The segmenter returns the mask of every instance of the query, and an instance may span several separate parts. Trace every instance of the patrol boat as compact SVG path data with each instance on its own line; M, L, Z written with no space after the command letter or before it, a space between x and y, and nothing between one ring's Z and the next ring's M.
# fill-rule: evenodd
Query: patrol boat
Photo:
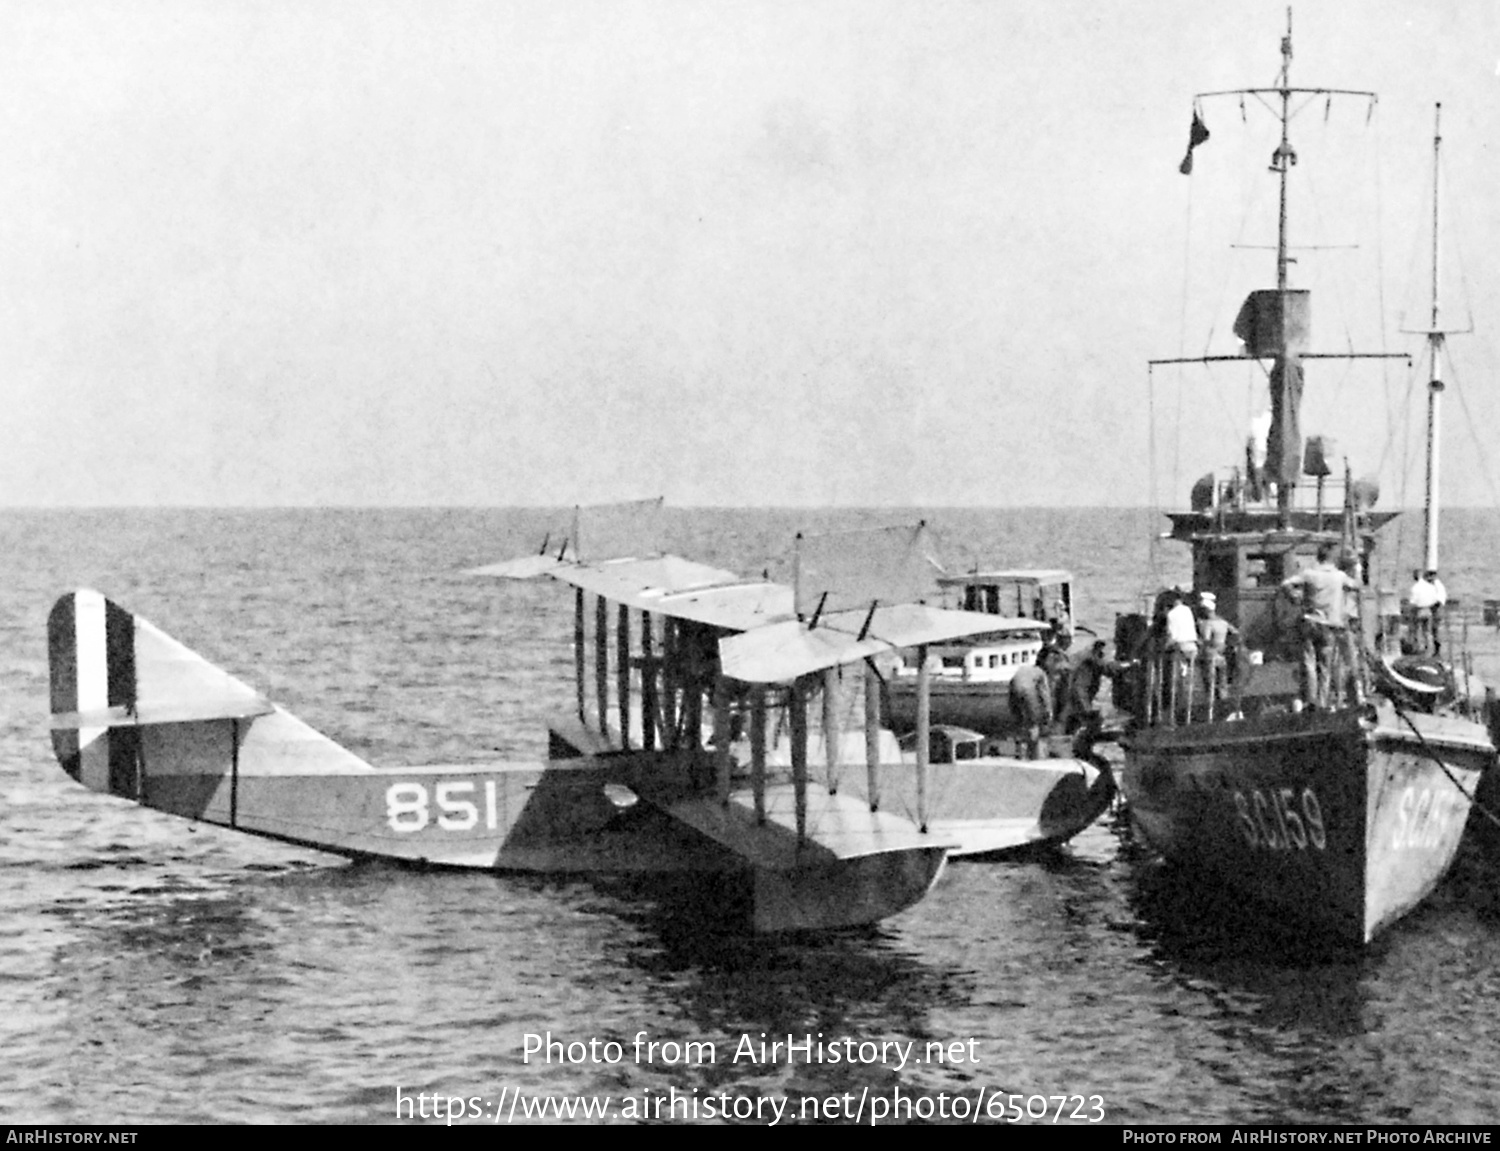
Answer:
M1263 474L1252 455L1244 471L1198 481L1191 511L1171 514L1171 537L1192 548L1192 601L1209 592L1239 637L1227 678L1213 674L1200 653L1168 650L1164 614L1173 596L1161 597L1154 620L1138 614L1119 620L1117 646L1138 658L1115 697L1130 710L1122 785L1135 829L1165 859L1233 888L1296 930L1361 945L1419 905L1442 879L1455 857L1477 782L1497 757L1468 680L1421 650L1394 655L1401 638L1379 619L1368 582L1376 531L1393 514L1373 511L1375 487L1344 478L1342 509L1323 506L1332 468L1324 440L1309 440L1305 454L1298 428L1305 361L1364 357L1356 353L1320 354L1311 350L1309 292L1291 286L1287 230L1287 178L1297 156L1288 137L1295 103L1353 97L1375 101L1374 93L1292 86L1289 15L1279 77L1273 87L1197 95L1184 173L1191 171L1193 149L1209 137L1200 110L1209 97L1238 96L1244 106L1266 105L1280 120L1280 142L1271 159L1280 194L1275 287L1250 293L1233 327L1244 353L1151 364L1255 359L1269 372L1272 418ZM1362 572L1354 618L1310 620L1285 583L1325 545L1334 545ZM1433 304L1428 433L1428 567L1436 569L1437 423L1443 339ZM1315 486L1316 505L1296 498Z

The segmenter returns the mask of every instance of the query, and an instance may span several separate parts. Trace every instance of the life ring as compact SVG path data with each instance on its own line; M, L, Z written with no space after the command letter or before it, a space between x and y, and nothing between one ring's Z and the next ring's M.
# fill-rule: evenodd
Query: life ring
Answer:
M1453 685L1449 669L1440 661L1432 657L1404 656L1393 662L1388 655L1382 655L1379 668L1380 675L1389 685L1416 698L1432 700L1451 690Z

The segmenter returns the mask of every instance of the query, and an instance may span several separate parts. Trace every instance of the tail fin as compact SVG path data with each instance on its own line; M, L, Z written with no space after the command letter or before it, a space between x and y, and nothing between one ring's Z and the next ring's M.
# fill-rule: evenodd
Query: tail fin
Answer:
M276 710L267 699L145 621L94 591L82 589L59 598L48 619L52 746L65 771L94 790L138 799L139 728L146 725L247 718L272 714Z

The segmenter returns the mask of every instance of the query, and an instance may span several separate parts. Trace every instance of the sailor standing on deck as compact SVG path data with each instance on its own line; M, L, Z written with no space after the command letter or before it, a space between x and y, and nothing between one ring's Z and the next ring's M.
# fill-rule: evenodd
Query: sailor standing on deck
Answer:
M1179 591L1175 593L1175 602L1168 610L1165 617L1167 649L1171 671L1169 681L1174 710L1184 718L1191 705L1190 677L1198 655L1199 645L1198 620L1187 594Z
M1286 579L1281 586L1289 590L1301 589L1303 596L1301 632L1303 646L1304 700L1310 706L1327 709L1330 697L1332 653L1339 634L1345 629L1346 619L1345 592L1358 590L1358 582L1333 564L1333 558L1339 549L1334 542L1325 542L1318 547L1316 565Z
M1026 663L1017 669L1009 685L1009 703L1012 719L1021 730L1019 742L1024 746L1023 758L1038 759L1042 735L1049 731L1052 723L1052 685L1046 669L1038 663Z
M1216 701L1225 699L1228 693L1229 681L1227 652L1232 636L1238 635L1238 629L1218 615L1216 609L1216 598L1213 592L1204 592L1199 596L1203 614L1198 625L1199 636L1205 652L1204 675L1205 685L1211 693L1210 699Z
M1435 584L1436 572L1430 571L1425 573L1419 569L1413 571L1413 582L1407 597L1413 616L1413 638L1419 654L1437 653L1436 620L1440 610L1440 602L1446 600L1446 591L1439 592L1439 585Z
M1199 642L1197 618L1187 597L1179 591L1176 596L1176 601L1166 613L1166 624L1168 648L1173 653L1190 659L1196 656Z

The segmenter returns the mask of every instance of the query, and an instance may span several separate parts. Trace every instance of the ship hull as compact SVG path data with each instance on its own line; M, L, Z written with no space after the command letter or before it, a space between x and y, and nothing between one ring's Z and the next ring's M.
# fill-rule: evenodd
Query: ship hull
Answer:
M1413 715L1408 722L1385 704L1376 711L1286 713L1243 721L1141 729L1126 739L1122 785L1136 830L1161 855L1241 893L1288 926L1308 927L1350 943L1364 943L1423 901L1448 871L1458 848L1476 784L1495 756L1483 726L1456 717Z

